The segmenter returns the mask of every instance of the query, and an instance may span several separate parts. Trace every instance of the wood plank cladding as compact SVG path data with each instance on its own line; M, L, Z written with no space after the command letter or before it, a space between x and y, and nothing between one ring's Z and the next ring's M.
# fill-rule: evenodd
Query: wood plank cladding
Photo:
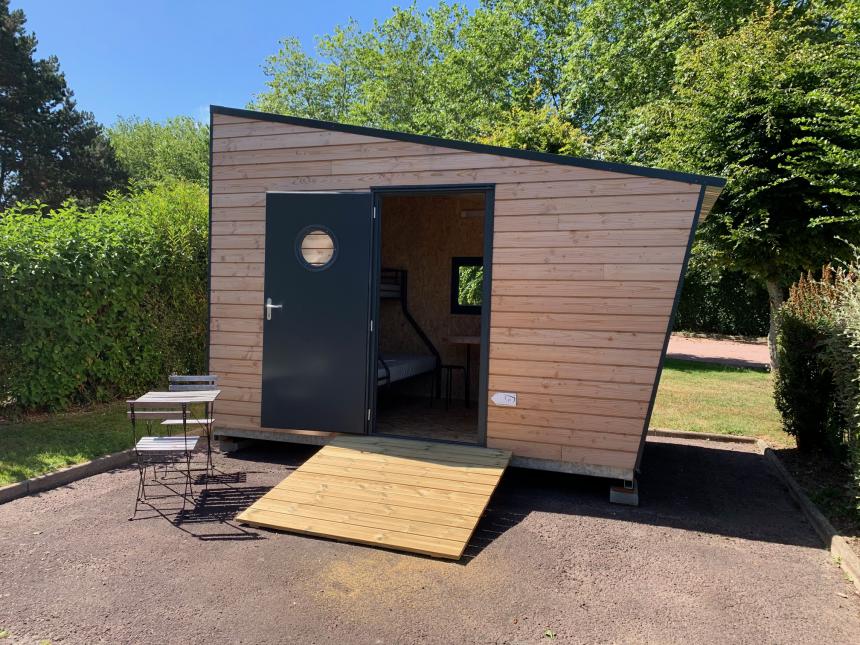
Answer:
M499 390L518 393L517 408L490 407L487 413L487 444L521 457L565 463L584 472L605 472L632 477L696 210L702 185L673 179L641 176L597 167L580 167L515 157L215 113L213 117L210 371L220 374L223 392L218 404L218 427L280 432L260 427L266 191L368 191L371 187L455 184L495 184L489 377L490 395ZM708 187L703 198L703 217L719 195L719 188ZM315 428L299 428L293 432L309 433Z

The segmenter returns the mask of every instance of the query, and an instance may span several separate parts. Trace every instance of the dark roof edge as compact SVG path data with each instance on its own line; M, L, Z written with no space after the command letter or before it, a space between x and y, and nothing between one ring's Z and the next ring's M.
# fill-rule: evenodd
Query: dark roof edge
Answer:
M562 155L467 142L436 137L318 120L222 106L210 105L210 112L219 114L298 125L313 128L345 132L355 134L449 148L477 153L500 155L550 163L588 168L674 181L712 186L722 188L726 182L725 178L648 167L622 163L608 162Z

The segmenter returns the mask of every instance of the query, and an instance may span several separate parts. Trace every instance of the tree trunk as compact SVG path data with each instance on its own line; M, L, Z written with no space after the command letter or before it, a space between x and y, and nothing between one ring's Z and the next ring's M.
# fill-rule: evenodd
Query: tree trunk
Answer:
M784 293L782 287L775 280L767 279L766 286L769 297L770 313L768 342L772 372L778 370L778 359L776 341L778 326L778 319L777 314L784 301Z

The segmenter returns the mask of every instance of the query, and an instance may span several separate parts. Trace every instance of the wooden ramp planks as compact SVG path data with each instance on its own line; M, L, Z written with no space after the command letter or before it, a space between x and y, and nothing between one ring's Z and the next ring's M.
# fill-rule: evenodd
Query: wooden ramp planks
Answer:
M332 441L255 503L237 516L237 520L246 524L453 559L461 557L489 500L510 460L510 451L418 441L371 437L341 436Z

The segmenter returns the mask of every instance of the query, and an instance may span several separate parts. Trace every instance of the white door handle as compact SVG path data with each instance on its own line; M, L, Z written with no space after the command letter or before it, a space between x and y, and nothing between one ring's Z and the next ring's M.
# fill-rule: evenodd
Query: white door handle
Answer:
M283 308L283 304L274 305L271 298L267 298L265 308L266 306L266 319L271 321L271 315L272 309L279 309Z

